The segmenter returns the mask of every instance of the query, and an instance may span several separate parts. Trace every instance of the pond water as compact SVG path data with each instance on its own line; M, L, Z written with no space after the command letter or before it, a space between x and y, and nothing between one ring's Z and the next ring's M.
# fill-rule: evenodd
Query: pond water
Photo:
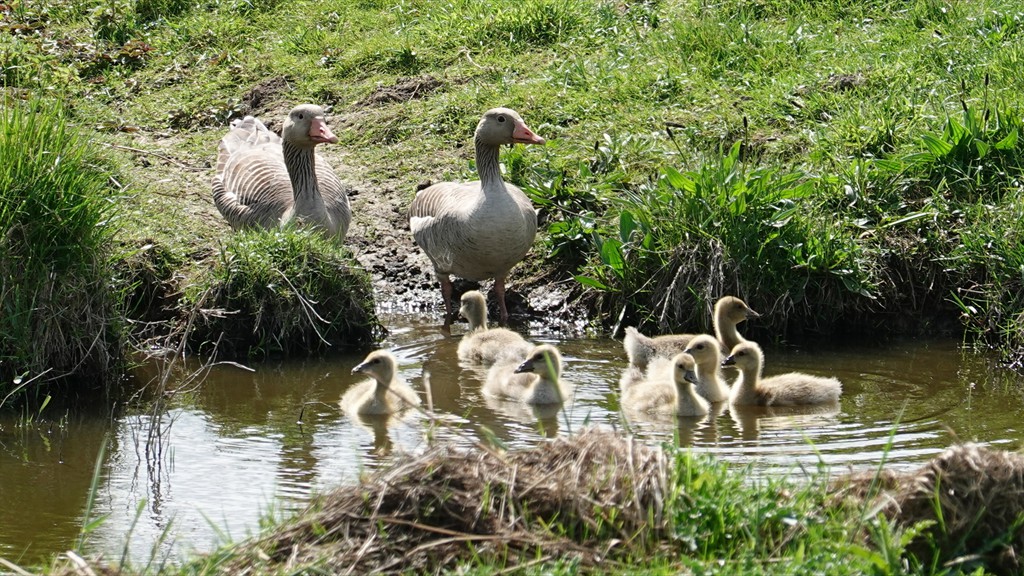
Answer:
M539 414L514 403L499 402L480 396L481 373L460 367L454 356L462 326L446 337L433 318L405 314L383 318L392 331L385 345L398 355L401 374L422 393L428 372L435 418L415 411L385 420L353 420L339 412L336 402L344 390L360 380L349 372L364 354L243 366L229 363L206 367L191 359L168 372L156 361L140 369L136 377L144 383L169 372L168 388L174 389L164 410L92 417L48 415L33 422L5 416L0 421L0 558L31 567L74 545L87 518L103 518L85 534L87 551L101 552L112 562L126 556L136 565L174 561L193 551L206 551L226 539L238 539L258 531L261 521L300 508L312 494L353 480L395 451L417 452L433 441L453 442L471 449L482 438L521 448L592 425L626 430L652 443L677 442L760 473L799 475L823 465L833 474L879 466L913 468L956 440L972 440L1016 450L1023 439L1024 381L986 357L961 350L956 341L934 341L766 347L766 375L794 370L838 376L845 388L838 409L722 410L706 418L671 423L627 422L618 411L618 380L626 361L620 342L605 338L559 340L538 336L533 340L557 343L566 358L565 378L577 387L573 400L560 411Z

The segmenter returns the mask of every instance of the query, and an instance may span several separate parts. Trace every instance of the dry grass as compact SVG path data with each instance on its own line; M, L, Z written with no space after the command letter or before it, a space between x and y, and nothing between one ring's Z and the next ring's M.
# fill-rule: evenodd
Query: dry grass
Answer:
M942 566L968 569L982 565L995 574L1022 574L1024 547L1024 454L995 450L976 444L963 444L951 447L914 472L902 474L886 471L878 475L857 476L843 479L837 483L835 495L857 503L869 500L877 504L881 512L900 526L909 529L922 522L932 523L909 544L906 551L926 563L934 557Z
M387 573L436 571L476 557L502 559L507 566L547 559L573 559L582 566L594 566L615 557L608 542L635 542L638 537L656 539L663 526L662 515L666 484L666 461L663 453L611 432L588 430L570 438L560 438L525 451L503 452L480 445L472 450L438 446L365 479L360 486L345 487L323 496L293 523L240 549L228 571L235 574L285 570L316 564L334 573ZM560 534L545 530L544 525L559 525Z

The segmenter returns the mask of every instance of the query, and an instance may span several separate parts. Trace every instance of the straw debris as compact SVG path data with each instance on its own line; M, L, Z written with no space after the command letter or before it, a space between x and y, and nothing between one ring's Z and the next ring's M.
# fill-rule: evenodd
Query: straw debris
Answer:
M967 570L981 566L996 574L1022 574L1021 554L1024 548L1024 455L1014 452L993 450L981 445L969 443L950 447L914 472L902 474L887 472L877 476L861 476L844 479L833 495L855 501L875 501L879 510L899 526L909 529L923 522L932 523L912 541L905 550L927 564L935 556L943 565Z
M319 498L295 521L241 549L229 572L285 570L316 564L335 573L386 573L437 571L476 557L500 558L508 566L557 558L589 566L616 561L617 543L657 542L663 530L662 511L666 482L666 463L664 453L613 433L591 429L568 438L555 439L531 449L506 452L479 445L473 450L438 445L417 456L407 457L363 480L360 485L340 488ZM557 520L559 534L544 528Z

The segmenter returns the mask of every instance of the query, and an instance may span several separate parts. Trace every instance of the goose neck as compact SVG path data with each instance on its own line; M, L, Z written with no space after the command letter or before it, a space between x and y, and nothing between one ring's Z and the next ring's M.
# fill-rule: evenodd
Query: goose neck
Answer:
M504 184L501 173L499 161L500 146L484 143L478 137L475 141L476 164L483 191L494 190L504 190Z
M287 141L282 142L283 157L295 197L318 195L319 191L315 167L315 154L313 148L297 146Z

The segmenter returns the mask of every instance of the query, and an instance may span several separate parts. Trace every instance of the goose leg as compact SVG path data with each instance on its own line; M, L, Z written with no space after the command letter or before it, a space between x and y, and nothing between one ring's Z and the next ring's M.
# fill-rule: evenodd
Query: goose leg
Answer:
M500 323L503 325L507 325L508 319L508 313L505 300L505 277L495 277L494 289L499 308Z
M453 284L448 276L439 276L438 278L441 286L441 290L445 309L444 327L447 328L452 324L453 319L452 304Z

